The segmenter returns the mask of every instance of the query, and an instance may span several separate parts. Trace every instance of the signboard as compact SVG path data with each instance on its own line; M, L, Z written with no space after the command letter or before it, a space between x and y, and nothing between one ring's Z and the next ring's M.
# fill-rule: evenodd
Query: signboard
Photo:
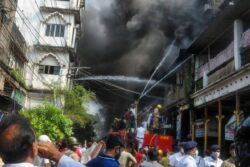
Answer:
M207 136L210 137L217 137L218 135L217 126L217 122L215 118L210 118L210 120L208 124L208 131ZM195 135L197 138L201 138L204 137L204 120L196 120L196 126Z
M225 140L232 141L234 140L235 132L236 126L237 128L236 121L234 114L229 120L225 126Z
M25 100L25 96L24 95L20 90L16 89L14 92L14 96L13 99L18 102L18 104L22 105L23 107Z
M200 138L204 137L204 124L203 120L196 120L196 121L195 125L196 123L195 134L196 138Z
M144 134L144 141L143 146L147 145L150 146L157 147L157 148L162 150L164 152L168 151L172 152L173 138L172 136L168 136L155 134Z

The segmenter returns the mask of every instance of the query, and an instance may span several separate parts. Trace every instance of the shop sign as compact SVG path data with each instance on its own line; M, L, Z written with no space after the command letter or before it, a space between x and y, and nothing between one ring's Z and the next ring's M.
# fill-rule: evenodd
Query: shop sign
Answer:
M13 99L18 102L18 104L22 105L23 106L25 101L25 97L23 93L19 90L15 90L14 93L14 98Z
M210 120L208 124L208 129L207 136L210 137L217 137L218 134L217 129L217 124L216 119L210 118ZM196 120L196 124L195 135L197 138L201 138L204 137L204 128L205 130L204 126L205 128L204 124L204 120Z
M234 114L229 120L225 126L225 140L232 141L234 140L236 125L237 127L236 122L236 120Z
M202 120L196 120L196 121L195 125L196 123L195 134L196 138L199 138L204 137L204 121Z
M218 137L218 133L217 129L218 129L217 125L217 121L216 118L212 117L214 118L210 118L210 120L208 124L208 137Z

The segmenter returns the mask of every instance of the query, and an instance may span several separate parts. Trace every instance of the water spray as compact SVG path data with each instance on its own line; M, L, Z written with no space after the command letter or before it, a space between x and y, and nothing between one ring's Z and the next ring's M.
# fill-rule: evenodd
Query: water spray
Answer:
M90 76L88 77L84 77L76 79L75 80L85 81L92 80L105 80L116 81L131 82L142 83L146 83L149 81L146 79L141 79L137 77L133 77L121 76ZM151 85L156 83L156 80L152 80L148 83L150 84L151 84Z
M170 45L169 49L168 47L167 49L167 53L165 50L166 54L164 54L164 56L154 71L150 77L150 78L147 83L142 92L139 98L140 99L144 93L153 77L158 70L163 64L168 56L169 56L172 51L174 43L175 43L176 39L174 39Z
M177 69L190 59L192 56L189 56L189 57L184 60L184 61L179 64L173 69L166 74L163 78L158 81L152 86L141 96L140 96L139 100L140 99L149 93L155 86L161 82L167 77L171 74Z

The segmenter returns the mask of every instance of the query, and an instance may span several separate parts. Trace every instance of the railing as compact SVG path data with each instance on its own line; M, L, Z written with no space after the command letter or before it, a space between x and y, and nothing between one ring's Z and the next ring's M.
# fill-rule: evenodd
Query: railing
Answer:
M241 39L241 47L244 48L249 47L250 45L250 28L244 32Z
M199 67L198 72L198 78L201 78L202 77L204 72L206 71L209 72L213 70L221 65L225 62L232 58L234 55L234 51L233 42L231 42L226 49L222 51L218 54L212 59L209 60L209 62Z
M71 9L75 10L79 10L80 8L84 6L84 1L82 0L72 0L66 1L52 0L54 1L48 0L44 0L43 2L42 0L41 6L43 7L56 8L60 8L69 10Z
M242 66L243 66L250 63L250 55L249 57L250 53L250 28L244 32L241 39L241 48L245 51L241 54L241 58Z

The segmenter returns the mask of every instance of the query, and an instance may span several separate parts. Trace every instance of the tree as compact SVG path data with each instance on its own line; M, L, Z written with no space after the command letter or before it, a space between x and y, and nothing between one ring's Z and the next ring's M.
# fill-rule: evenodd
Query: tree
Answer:
M21 115L30 120L33 128L34 129L37 136L44 134L48 135L52 140L60 140L68 136L72 135L72 128L73 123L70 119L65 116L63 110L59 109L54 106L46 104L29 109L26 109L21 111Z
M81 127L84 127L86 123L94 122L94 117L87 113L87 109L85 108L84 104L88 103L89 101L94 99L95 98L95 94L92 92L84 88L83 86L79 85L74 85L72 89L70 90L66 90L65 93L64 98L65 102L64 107L65 113L74 123L78 123Z

